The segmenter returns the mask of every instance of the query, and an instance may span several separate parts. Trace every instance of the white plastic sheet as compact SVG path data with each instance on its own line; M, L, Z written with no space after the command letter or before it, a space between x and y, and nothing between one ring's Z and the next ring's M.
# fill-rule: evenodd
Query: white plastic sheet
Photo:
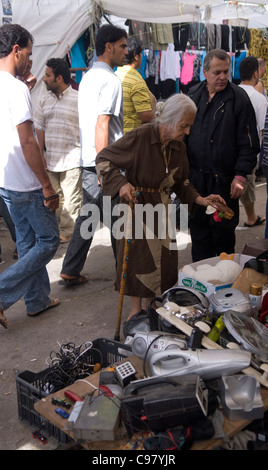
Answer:
M30 31L34 38L33 57L33 66L32 70L38 80L37 84L32 92L33 104L43 90L42 80L45 70L45 64L48 58L55 57L64 57L66 52L71 48L92 22L92 15L93 1L87 0L0 0L0 21L10 21L20 24ZM260 3L256 0L242 4L238 2L229 2L222 0L188 0L184 2L177 0L96 0L107 14L119 17L155 23L171 23L199 21L208 21L212 23L221 23L222 19L239 18L249 18L249 27L259 28L268 27L268 12L267 8L268 0L264 0Z
M34 38L33 55L32 53L33 64L32 71L38 80L37 84L32 92L33 104L45 89L42 80L45 70L45 65L47 60L52 57L64 57L66 53L89 26L91 23L92 1L86 0L0 0L0 18L1 22L10 20L14 23L18 23L30 31ZM11 15L6 14L11 8Z

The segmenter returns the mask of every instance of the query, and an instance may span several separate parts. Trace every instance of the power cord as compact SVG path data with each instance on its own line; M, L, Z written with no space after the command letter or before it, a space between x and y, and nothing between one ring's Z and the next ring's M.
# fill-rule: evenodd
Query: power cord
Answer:
M73 342L60 345L60 352L52 351L46 362L49 367L48 368L42 378L44 383L44 387L49 393L53 393L72 384L79 379L82 379L95 372L94 367L98 364L100 368L104 360L103 359L101 352L93 346L92 342L84 343L77 347Z

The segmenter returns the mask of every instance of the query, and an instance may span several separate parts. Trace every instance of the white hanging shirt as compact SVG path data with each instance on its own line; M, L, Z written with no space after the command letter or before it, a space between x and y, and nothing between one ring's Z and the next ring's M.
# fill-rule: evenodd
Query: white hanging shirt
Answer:
M169 43L167 49L161 51L160 73L160 77L161 81L166 81L164 80L170 79L175 80L180 77L180 58L179 51L175 51L174 49L174 45L173 43Z

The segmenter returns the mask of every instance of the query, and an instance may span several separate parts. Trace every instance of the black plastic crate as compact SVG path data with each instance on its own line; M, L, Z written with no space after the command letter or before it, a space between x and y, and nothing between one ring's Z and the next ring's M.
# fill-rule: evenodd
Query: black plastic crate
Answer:
M38 431L46 437L52 437L61 443L67 443L71 440L68 435L53 425L45 418L34 409L34 404L38 401L52 393L56 392L56 389L51 390L51 385L48 380L50 368L48 368L37 373L31 372L26 370L18 373L16 377L18 408L18 414L20 419L30 424L33 429ZM92 342L92 348L86 354L86 360L88 364L100 363L102 368L116 363L127 357L131 350L130 346L119 342L103 338L98 338Z

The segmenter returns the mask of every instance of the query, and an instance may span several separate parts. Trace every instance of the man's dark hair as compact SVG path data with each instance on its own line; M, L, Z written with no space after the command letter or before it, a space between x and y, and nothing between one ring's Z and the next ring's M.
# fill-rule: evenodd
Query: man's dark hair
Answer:
M258 71L259 67L258 59L257 58L252 56L248 56L242 60L239 66L239 71L240 77L242 81L250 81L256 71Z
M65 60L58 58L51 58L46 62L46 66L51 68L55 77L55 79L60 75L61 75L65 83L65 84L69 84L70 82L71 75L69 67Z
M208 71L210 69L210 65L213 58L216 58L223 61L227 60L231 61L230 57L226 51L222 49L213 49L207 53L204 59L203 66L204 70Z
M105 46L108 42L110 43L114 43L119 40L123 38L127 38L127 34L126 30L122 29L110 24L107 24L100 27L97 33L95 44L96 54L97 56L101 56L105 51Z
M135 55L139 55L142 51L143 49L142 42L138 39L132 36L128 38L127 39L127 45L128 53L126 57L127 64L132 64L134 61Z
M0 27L0 58L7 57L11 53L14 46L18 44L20 48L24 48L28 47L29 39L32 44L34 42L33 37L27 30L18 24L14 24L8 23Z

